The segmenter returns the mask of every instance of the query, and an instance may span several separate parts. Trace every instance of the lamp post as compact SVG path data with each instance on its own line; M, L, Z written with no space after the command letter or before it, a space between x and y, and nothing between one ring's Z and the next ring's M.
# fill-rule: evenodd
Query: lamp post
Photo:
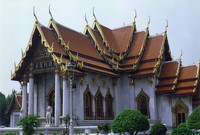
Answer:
M70 98L69 96L70 100L70 118L69 131L69 135L73 135L74 134L73 119L73 93L72 82L74 78L74 70L76 65L75 65L73 61L71 61L65 66L67 66L68 76L68 78L70 82Z

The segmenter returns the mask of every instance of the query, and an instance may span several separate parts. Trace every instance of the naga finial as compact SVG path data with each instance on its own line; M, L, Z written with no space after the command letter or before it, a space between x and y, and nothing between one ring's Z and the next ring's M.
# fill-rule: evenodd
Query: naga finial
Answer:
M93 16L95 20L96 21L97 21L96 16L94 10L94 6L93 8Z
M149 28L150 20L150 16L148 16L149 18L149 20L147 24L146 28Z
M85 16L86 26L88 26L88 23L87 18L85 13Z
M166 33L167 31L168 25L168 20L166 18L166 22L167 24L166 24L164 32Z
M137 13L136 9L134 9L135 13L134 20L134 25L136 23Z
M49 12L51 19L52 21L53 19L53 17L51 11L51 3L49 6Z
M35 22L38 23L38 21L37 17L35 13L35 5L33 8L33 14L35 18Z
M181 50L180 60L182 61L182 59L183 51Z

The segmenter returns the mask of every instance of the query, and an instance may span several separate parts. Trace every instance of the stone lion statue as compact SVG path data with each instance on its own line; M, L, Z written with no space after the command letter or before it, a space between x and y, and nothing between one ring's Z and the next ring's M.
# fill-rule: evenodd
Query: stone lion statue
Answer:
M50 106L47 107L46 118L46 123L49 124L53 124L53 117L51 116L52 112L52 107Z

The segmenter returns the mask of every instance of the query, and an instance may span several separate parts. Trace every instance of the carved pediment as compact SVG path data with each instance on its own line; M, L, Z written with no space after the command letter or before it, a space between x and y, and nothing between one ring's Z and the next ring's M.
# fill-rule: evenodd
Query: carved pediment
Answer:
M35 50L33 54L33 58L40 58L50 56L50 54L48 52L47 48L43 47L45 46L41 44L38 44L36 49Z

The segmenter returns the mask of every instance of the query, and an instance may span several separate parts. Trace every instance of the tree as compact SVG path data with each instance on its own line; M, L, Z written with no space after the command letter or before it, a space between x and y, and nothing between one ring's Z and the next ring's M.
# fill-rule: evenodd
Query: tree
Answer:
M166 126L161 123L155 123L151 128L150 132L151 134L152 135L165 135L167 131L167 130Z
M189 117L188 120L188 126L190 129L194 129L196 131L200 129L200 106L198 106L192 113Z
M195 135L194 132L189 129L190 128L184 127L179 127L181 128L177 128L173 129L172 133L170 134L173 135Z
M35 133L35 129L33 129L39 127L39 123L38 116L34 115L28 115L24 117L20 120L20 121L18 125L23 128L22 129L22 130L25 135L33 135L31 134Z
M6 99L4 94L0 92L0 125L5 125L6 121L5 120L5 112L7 104L6 103Z
M131 135L137 135L138 131L139 132L145 131L149 129L149 122L146 117L146 116L135 110L131 110L127 109L128 110L125 110L119 113L117 116L113 121L112 126L111 124L111 129L112 129L114 133L124 133L128 132Z

